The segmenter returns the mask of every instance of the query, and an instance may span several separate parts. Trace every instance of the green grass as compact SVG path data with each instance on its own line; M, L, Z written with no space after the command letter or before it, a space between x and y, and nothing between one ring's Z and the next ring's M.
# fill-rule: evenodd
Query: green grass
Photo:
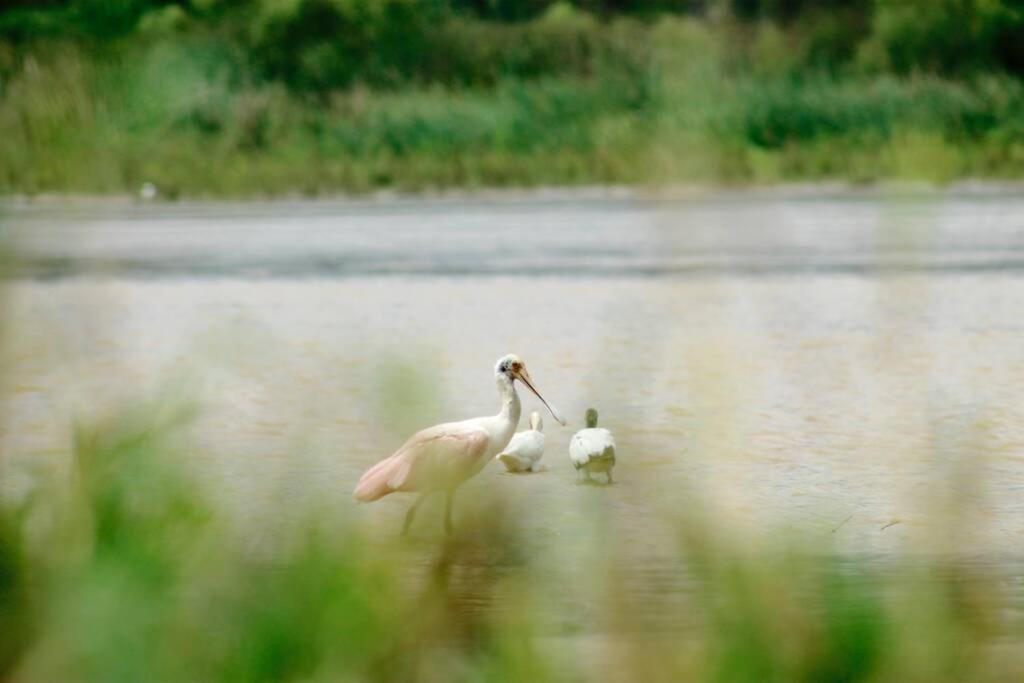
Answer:
M527 538L516 525L515 502L492 498L478 516L462 518L454 537L407 541L312 502L290 522L261 529L259 550L253 550L251 536L209 501L182 463L191 411L180 404L146 401L106 422L78 427L74 440L72 476L54 482L36 481L36 496L0 509L0 674L4 680L116 681L540 681L621 680L765 683L1006 681L1020 679L1024 664L1018 647L1022 625L1006 617L1000 576L944 555L894 556L885 563L834 550L827 535L803 540L774 532L741 542L733 530L704 516L699 505L677 510L674 574L690 591L660 601L622 588L635 560L617 552L614 533L601 524L573 550L601 560L585 563L589 576L560 578L544 568L537 545L553 542ZM555 593L587 614L560 614L554 626L545 599Z
M669 19L644 29L628 24L610 42L646 42L630 59L609 62L595 57L570 71L529 78L506 75L484 84L407 84L397 89L346 88L314 97L251 77L244 59L225 42L199 35L159 37L100 54L66 43L50 44L14 60L0 90L0 193L136 193L143 183L153 182L165 198L366 192L381 188L409 190L456 187L602 184L755 183L833 179L860 181L891 179L1020 178L1024 170L1024 84L1009 76L992 75L953 80L937 77L795 71L770 43L767 28L757 35L752 62L736 61L723 38L697 22Z

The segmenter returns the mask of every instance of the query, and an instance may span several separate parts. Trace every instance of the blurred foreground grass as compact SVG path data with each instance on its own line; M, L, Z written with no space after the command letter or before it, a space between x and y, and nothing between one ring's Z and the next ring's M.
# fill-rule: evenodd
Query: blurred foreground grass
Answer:
M699 503L676 509L671 585L689 586L682 594L640 595L625 589L636 558L623 557L609 528L589 535L585 575L559 578L546 570L516 522L515 503L493 496L481 515L460 517L454 538L401 541L392 529L382 530L308 501L291 501L299 520L268 531L271 540L258 549L221 514L182 464L192 411L185 405L165 401L139 404L127 413L75 430L72 470L58 480L37 481L33 495L5 502L0 522L0 680L21 681L520 681L605 680L763 682L897 681L1017 681L1024 672L1019 619L1007 614L1002 571L939 554L878 559L838 553L825 538L799 539L768 532L758 541L737 541L730 529L703 514ZM586 606L579 614L551 614L572 604ZM565 603L547 603L553 591L565 596Z

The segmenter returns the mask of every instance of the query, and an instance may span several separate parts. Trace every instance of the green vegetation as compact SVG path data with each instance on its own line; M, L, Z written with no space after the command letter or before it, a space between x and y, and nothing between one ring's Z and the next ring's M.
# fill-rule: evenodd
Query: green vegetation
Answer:
M601 523L570 550L581 564L565 578L546 570L537 541L515 526L515 502L504 503L491 492L480 515L462 515L454 539L426 538L405 542L315 504L289 522L241 529L206 498L181 465L190 411L164 403L139 403L131 414L76 430L71 473L15 505L0 506L0 678L7 680L100 681L517 681L608 680L820 683L990 681L1019 680L1024 668L1019 647L1020 626L1005 609L1004 582L995 570L942 555L879 561L834 552L828 533L795 545L776 533L757 543L732 543L730 530L691 507L675 522L674 585L691 587L684 593L637 594L627 589L637 560L620 552L612 529ZM551 594L587 612L552 619Z
M1015 0L834 0L824 3L777 0L580 2L432 0L57 0L41 3L13 2L0 12L0 193L132 192L151 181L168 197L303 193L504 185L707 182L743 183L832 178L866 181L889 178L1021 177L1024 169L1024 6Z

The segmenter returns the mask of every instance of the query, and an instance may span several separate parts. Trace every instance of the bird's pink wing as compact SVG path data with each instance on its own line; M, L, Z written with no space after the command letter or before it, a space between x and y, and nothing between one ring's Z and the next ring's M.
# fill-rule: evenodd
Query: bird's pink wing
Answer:
M447 424L424 430L414 435L395 454L375 465L362 476L353 495L356 499L363 502L369 502L396 491L420 491L455 487L474 474L486 453L489 436L483 429L455 424Z
M372 502L396 490L390 486L389 482L400 470L407 471L408 465L392 456L377 463L362 475L353 493L353 497L360 502Z

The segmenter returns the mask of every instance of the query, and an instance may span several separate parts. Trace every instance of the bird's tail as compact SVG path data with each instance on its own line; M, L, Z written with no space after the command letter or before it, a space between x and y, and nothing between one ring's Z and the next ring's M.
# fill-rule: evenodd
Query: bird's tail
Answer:
M505 467L507 471L512 472L518 471L518 467L519 465L516 459L512 456L506 453L502 453L497 456L497 458Z
M392 457L381 461L369 469L360 479L353 493L353 497L360 502L371 502L400 489L408 473L409 465L403 458Z

